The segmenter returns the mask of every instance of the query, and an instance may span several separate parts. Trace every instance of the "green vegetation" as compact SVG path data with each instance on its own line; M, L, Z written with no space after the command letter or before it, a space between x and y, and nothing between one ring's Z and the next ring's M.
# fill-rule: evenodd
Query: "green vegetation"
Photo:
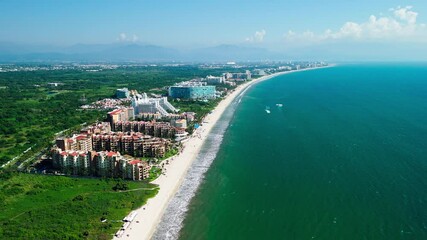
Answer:
M171 148L170 150L166 151L165 155L163 155L165 156L159 159L162 161L171 157L177 154L179 150L176 148Z
M149 180L150 182L154 180L159 177L162 173L162 171L159 167L153 166L150 171L149 174L148 182Z
M75 178L60 176L48 176L17 173L0 173L0 239L111 239L112 235L118 230L122 223L120 221L133 209L137 208L145 203L147 199L155 195L158 190L157 186L143 182L137 182L109 179L97 179ZM105 223L100 221L106 219Z

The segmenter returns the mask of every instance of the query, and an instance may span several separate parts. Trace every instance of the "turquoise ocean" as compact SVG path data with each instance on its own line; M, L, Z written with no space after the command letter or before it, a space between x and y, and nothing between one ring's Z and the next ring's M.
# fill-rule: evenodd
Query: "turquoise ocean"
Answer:
M232 105L204 148L209 154L201 155L192 168L184 184L189 185L180 190L174 207L169 207L156 234L157 238L186 239L427 239L427 64L405 64L350 64L284 75L259 83L252 87Z

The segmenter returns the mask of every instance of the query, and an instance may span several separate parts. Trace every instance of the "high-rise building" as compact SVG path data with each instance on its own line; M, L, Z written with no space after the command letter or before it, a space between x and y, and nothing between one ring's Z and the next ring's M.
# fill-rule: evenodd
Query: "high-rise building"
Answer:
M170 140L154 137L149 136L141 133L133 133L129 135L122 132L114 132L116 133L104 134L96 134L92 136L93 150L100 152L101 151L116 151L126 155L130 155L136 157L151 157L160 158L164 157L165 152L170 148L171 144ZM167 134L153 127L152 130L153 132L158 131L158 135ZM175 131L173 134L175 135Z
M131 107L127 108L122 108L116 109L112 111L107 113L107 121L111 124L111 128L114 132L115 130L114 126L116 122L121 121L128 121L134 118L134 109Z
M208 75L205 79L208 85L216 85L224 83L225 79L223 76L219 77Z
M70 150L75 151L91 151L92 149L92 138L87 134L77 134L79 135L74 134L72 137L68 138L57 138L56 141L56 146L63 150L64 151Z
M185 83L180 83L180 84L169 87L169 96L173 98L192 99L214 99L216 96L216 87L214 86L208 86L200 82L187 82Z
M148 178L150 167L147 162L123 156L119 153L110 151L92 152L87 152L81 151L77 152L73 151L63 151L58 148L53 150L53 166L68 175L93 176L114 178L116 177L133 180L142 180Z
M148 98L147 94L143 93L142 95L138 94L132 98L132 106L134 109L134 115L150 113L156 114L154 113L159 113L163 116L168 116L169 112L174 113L179 111L169 103L166 97L156 98Z

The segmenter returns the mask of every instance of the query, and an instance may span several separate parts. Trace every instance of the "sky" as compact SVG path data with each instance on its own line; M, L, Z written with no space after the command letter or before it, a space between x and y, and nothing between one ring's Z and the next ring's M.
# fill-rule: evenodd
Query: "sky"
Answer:
M403 51L406 46L416 50L426 49L427 41L427 0L408 1L382 0L331 0L327 1L317 0L271 0L267 1L241 0L168 0L130 0L124 1L102 0L0 0L0 42L7 42L29 44L48 44L58 46L67 46L77 44L92 44L125 42L157 45L183 49L228 44L257 47L277 51L285 51L291 49L309 49L321 46L326 51L334 46L350 46L367 50L371 46L381 44L395 46Z

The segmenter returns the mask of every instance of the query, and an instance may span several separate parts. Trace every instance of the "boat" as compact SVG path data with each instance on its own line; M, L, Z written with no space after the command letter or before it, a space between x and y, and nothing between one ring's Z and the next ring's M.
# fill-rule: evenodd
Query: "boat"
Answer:
M265 110L269 115L271 112L269 107L266 107Z
M280 103L276 104L277 107L283 107L283 104L278 104Z

